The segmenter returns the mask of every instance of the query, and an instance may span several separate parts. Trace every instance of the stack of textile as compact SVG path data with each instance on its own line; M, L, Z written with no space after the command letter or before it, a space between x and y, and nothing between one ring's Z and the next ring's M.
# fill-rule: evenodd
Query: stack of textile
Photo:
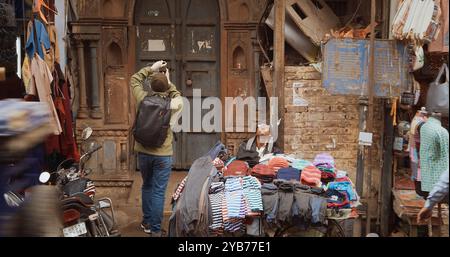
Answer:
M275 177L275 174L273 170L271 169L266 165L262 164L257 164L259 165L254 166L251 172L251 174L252 176L257 178L262 184L267 183L271 183Z
M316 166L321 172L322 183L326 183L325 184L334 180L336 176L336 170L334 158L330 155L326 153L321 153L323 154L318 154L315 158L313 162L314 166Z
M281 169L283 168L287 168L289 167L289 163L285 158L279 157L275 157L271 159L268 164L269 168L273 170L275 174Z
M219 236L223 234L224 230L222 213L222 207L224 199L224 192L225 186L223 182L212 182L211 185L209 192L209 197L212 214L212 223L209 227L212 235Z
M313 163L309 162L311 161L303 160L295 160L292 164L291 166L294 168L295 168L301 171L305 168L309 166L313 166Z
M316 187L320 187L321 185L321 171L314 166L309 166L305 168L304 168L301 173L301 182L302 184Z
M277 175L277 179L280 180L284 180L289 181L291 180L296 181L300 181L300 171L297 169L293 168L289 167L291 168L283 168L278 171Z
M277 180L272 183L262 185L262 196L264 204L264 220L269 229L275 229L295 226L296 227L303 230L308 229L309 226L323 227L326 223L327 198L323 197L322 198L323 190L319 188L313 188L302 184L297 181Z
M237 176L233 177L228 177L225 182L212 182L209 192L209 197L211 208L213 221L209 228L212 234L218 236L222 235L226 232L230 233L241 232L245 232L245 220L248 218L259 217L263 210L263 206L261 194L261 183L254 177L250 176L240 177Z
M249 166L245 161L235 160L234 159L224 170L224 175L225 177L236 176L245 176L248 174L249 170Z

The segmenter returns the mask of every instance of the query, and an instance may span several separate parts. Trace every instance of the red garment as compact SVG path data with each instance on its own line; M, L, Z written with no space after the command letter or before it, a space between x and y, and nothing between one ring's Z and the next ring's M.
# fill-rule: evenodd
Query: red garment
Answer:
M236 160L229 164L224 172L224 175L225 177L230 176L247 176L249 171L249 167L247 163L244 161Z
M55 70L54 74L55 80L53 90L53 94L57 97L54 97L54 103L57 110L58 115L61 125L63 131L61 135L49 137L46 143L46 152L48 155L54 152L60 153L62 155L66 158L71 158L75 160L75 161L79 161L80 156L74 136L72 113L71 109L69 87L70 87L69 83L62 78L62 73L60 69L59 64L55 63Z

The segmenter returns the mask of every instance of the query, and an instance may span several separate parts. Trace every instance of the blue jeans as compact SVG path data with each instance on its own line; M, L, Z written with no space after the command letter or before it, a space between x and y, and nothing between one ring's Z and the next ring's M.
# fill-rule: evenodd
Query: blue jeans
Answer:
M152 233L161 231L161 224L163 216L165 197L165 193L168 183L172 166L172 156L163 157L150 155L139 153L138 157L139 161L140 169L143 181L142 190L142 200L143 222L150 225Z

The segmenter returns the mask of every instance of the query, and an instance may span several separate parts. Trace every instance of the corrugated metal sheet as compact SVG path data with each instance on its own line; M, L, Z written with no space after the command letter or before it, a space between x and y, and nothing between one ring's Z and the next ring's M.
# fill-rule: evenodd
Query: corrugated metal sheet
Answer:
M324 60L323 65L323 85L332 95L367 95L368 89L367 90L368 80L369 40L341 39L331 39L324 47L323 56ZM376 87L374 92L377 97L389 97L400 96L400 94L408 89L411 77L408 71L408 55L404 46L400 43L390 40L376 40L375 45L375 81Z

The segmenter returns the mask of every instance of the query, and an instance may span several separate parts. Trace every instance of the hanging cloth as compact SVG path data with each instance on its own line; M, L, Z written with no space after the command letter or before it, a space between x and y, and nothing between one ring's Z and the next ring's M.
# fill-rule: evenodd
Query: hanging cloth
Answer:
M41 59L39 55L36 54L34 58L31 61L31 75L32 73L31 87L36 88L41 102L46 102L48 105L52 113L52 117L51 124L54 126L53 131L55 135L61 134L62 130L58 116L55 106L53 102L52 93L50 89L50 85L53 80L53 77L46 63Z
M44 50L48 54L51 48L50 39L45 26L40 20L32 16L32 18L28 25L27 41L25 45L25 49L29 59L33 58L34 53L38 53L42 60L45 58L44 54Z

